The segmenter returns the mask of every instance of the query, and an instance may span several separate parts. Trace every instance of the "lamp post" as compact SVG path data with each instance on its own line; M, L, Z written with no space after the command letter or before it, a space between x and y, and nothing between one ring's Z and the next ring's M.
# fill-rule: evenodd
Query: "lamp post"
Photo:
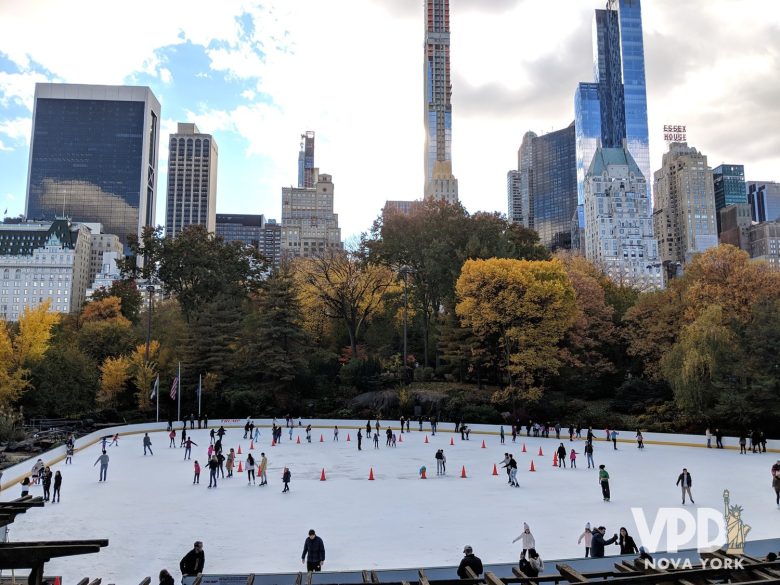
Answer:
M145 353L145 360L148 365L149 359L149 355L151 335L152 312L153 304L153 294L155 290L154 285L150 284L145 288L148 294L148 310L147 329L147 333Z
M404 307L403 330L403 361L402 365L403 379L403 383L407 383L407 365L408 361L407 340L407 328L408 324L407 320L408 310L408 287L407 278L410 273L414 273L414 269L406 265L402 265L399 270L399 273L402 277L404 282Z

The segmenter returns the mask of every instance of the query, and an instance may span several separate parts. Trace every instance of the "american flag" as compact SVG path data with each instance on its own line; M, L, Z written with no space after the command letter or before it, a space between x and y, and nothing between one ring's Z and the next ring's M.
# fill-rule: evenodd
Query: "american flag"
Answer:
M179 381L178 375L174 380L170 391L170 398L174 400L176 399L177 392Z

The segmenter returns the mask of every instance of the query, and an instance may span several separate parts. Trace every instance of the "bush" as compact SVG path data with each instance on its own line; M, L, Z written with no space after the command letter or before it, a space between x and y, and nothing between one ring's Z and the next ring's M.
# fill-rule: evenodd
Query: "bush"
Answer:
M375 389L381 369L381 364L379 360L375 358L370 357L365 359L351 359L341 367L339 374L340 380L343 385L354 387L364 391Z

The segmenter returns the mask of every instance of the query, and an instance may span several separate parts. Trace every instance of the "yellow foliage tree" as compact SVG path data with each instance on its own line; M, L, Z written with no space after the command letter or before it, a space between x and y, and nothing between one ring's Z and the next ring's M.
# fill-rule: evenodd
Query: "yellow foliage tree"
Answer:
M576 310L574 289L561 262L556 259L549 261L531 261L493 258L488 260L469 260L464 263L456 287L458 299L456 311L464 327L470 327L475 335L482 338L497 337L504 354L503 361L509 380L509 387L495 397L500 400L515 399L518 395L530 401L539 401L545 377L557 371L559 363L557 345L575 318Z
M130 321L124 317L121 311L121 298L114 296L110 296L102 299L92 301L86 304L83 308L79 319L84 323L99 321L106 322L114 322L121 325L130 325Z
M8 329L5 321L0 321L0 409L4 409L9 407L20 397L23 392L29 385L27 378L28 371L19 367L17 359Z
M48 348L52 333L52 329L60 320L60 314L49 312L50 301L46 300L34 308L25 307L19 320L19 331L14 340L17 363L20 367L36 363L40 361Z
M95 399L102 407L115 407L117 403L117 398L124 389L129 377L129 364L127 358L123 356L117 357L107 357L100 367L101 376L100 383L100 388Z
M158 371L158 367L160 352L160 343L156 340L150 340L148 360L146 354L146 344L138 344L130 355L128 359L129 372L132 376L136 389L136 401L139 409L144 410L150 408L150 396L153 382Z

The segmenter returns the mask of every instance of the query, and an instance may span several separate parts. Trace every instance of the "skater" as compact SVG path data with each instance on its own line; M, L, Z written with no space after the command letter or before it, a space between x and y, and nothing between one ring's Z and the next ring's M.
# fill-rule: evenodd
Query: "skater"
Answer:
M306 439L308 443L311 443L311 426L309 423L306 428Z
M208 488L217 487L217 476L220 465L216 454L211 456L208 464L210 479Z
M441 461L442 471L442 475L446 474L446 457L442 448L441 453Z
M215 441L216 434L214 429L211 429L209 434L210 438L210 444L214 445Z
M218 469L220 473L221 478L225 478L224 467L225 457L222 453L221 449L214 454L217 459L218 465Z
M261 481L260 486L267 485L267 477L266 473L267 469L267 459L265 453L261 453L261 458L260 463L258 467L258 474Z
M289 492L290 490L289 485L291 478L291 473L289 469L290 468L285 467L283 473L282 480L284 484L283 492L281 493Z
M373 436L373 440L375 449L379 449L379 434L377 431Z
M483 571L483 565L480 559L474 555L472 547L470 545L466 545L463 550L464 557L461 561L457 570L457 575L462 579L470 578L466 570L467 566L469 568L479 577Z
M366 436L367 438L371 438L371 429L372 431L370 420L366 422Z
M378 418L375 422L375 430L376 434L379 434L380 428L380 424Z
M740 454L747 454L746 445L747 442L745 433L741 431L739 438Z
M692 504L695 503L692 497L691 491L692 483L692 479L690 474L686 468L683 468L682 473L678 477L676 485L680 485L682 492L682 504L685 505L686 492Z
M537 577L544 569L544 565L542 560L535 548L530 548L528 555L528 565L521 569L526 574L531 577Z
M619 533L619 539L618 543L620 547L620 555L627 555L634 554L639 552L638 548L635 543L634 539L629 535L625 527L621 527Z
M226 461L226 468L228 473L227 477L230 478L233 476L233 471L235 459L235 452L234 448L231 448L227 456Z
M577 542L578 546L584 539L585 549L585 558L589 558L592 539L591 525L588 521L585 526L583 533L579 537Z
M109 446L114 446L114 445L118 446L119 437L119 433L116 433L112 438L111 442Z
M292 441L293 437L293 431L294 429L292 425L291 425L288 432L289 440ZM279 430L279 434L281 437L281 427Z
M361 448L362 442L362 434L361 429L358 429L357 438L357 447L359 451L362 450L362 446Z
M592 532L591 551L591 558L604 558L605 546L614 543L618 540L618 535L614 534L612 538L605 540L604 537L606 530L605 526L601 526Z
M34 484L39 484L45 467L43 460L39 458L33 466L31 470L32 480Z
M705 433L706 438L707 448L711 448L712 434L709 427L707 427Z
M716 448L720 448L720 449L724 448L723 445L722 438L723 440L723 435L719 428L716 428L715 431L716 444Z
M222 453L223 449L221 440L217 440L214 446L214 454L218 455Z
M199 484L200 473L201 471L201 467L198 461L196 460L195 459L194 466L194 472L193 485L198 484Z
M772 486L775 492L776 496L776 504L779 510L780 508L780 459L771 467L772 477Z
M250 420L249 431L249 436L250 440L251 440L254 434L255 426L253 419L251 422Z
M573 426L570 425L568 430L570 441L571 442L573 442L574 438L574 430Z
M104 436L101 440L101 449L103 450L107 449L108 437L109 436Z
M508 480L509 485L512 483L511 479L510 458L510 454L505 452L504 459L500 463L501 467L505 469L507 474Z
M557 461L559 469L560 467L566 468L566 457L567 453L566 449L561 442L557 450Z
M401 415L400 418L400 424L401 434L405 433L404 432L404 429L405 419L403 415Z
M466 427L465 425L461 425L460 428L461 441L465 440L465 433Z
M389 426L386 430L386 445L388 448L391 444L392 438L392 431L390 427Z
M191 449L192 445L198 446L198 444L193 441L192 440L192 439L188 437L185 444L185 448L184 459L186 460L191 459Z
M505 437L504 428L502 425L500 428L500 444L505 444Z
M60 496L62 481L62 476L60 471L58 469L54 475L52 503L60 501Z
M179 447L180 448L184 447L186 443L187 439L186 423L185 426L182 430L181 433L181 441Z
M29 491L31 483L30 478L26 476L21 482L21 497L23 498L28 495L29 495Z
M243 438L246 439L247 439L247 435L250 431L250 423L248 418L247 420L244 427L244 434Z
M192 412L189 416L190 429L193 430L194 430L194 415Z
M614 430L612 430L611 434L611 438L613 445L613 449L616 450L617 450L616 442L617 440L618 432Z
M43 491L44 501L49 501L50 497L50 493L52 480L52 473L49 467L46 467L43 473L42 478Z
M637 429L636 436L637 444L637 448L639 449L643 449L644 447L643 440L643 436L640 429Z
M216 433L218 437L219 441L222 441L226 432L224 426L220 426Z
M766 448L767 440L765 435L763 431L759 431L759 443L761 447L761 448L760 452L766 453Z
M588 468L595 468L595 464L593 458L593 445L591 441L587 441L585 446L584 451L588 465Z
M468 441L470 440L469 437L471 430L468 426L466 426L465 431L466 437L466 441Z
M510 485L514 487L519 487L516 477L518 468L517 463L513 456L510 453L509 460L509 465L508 463L509 473Z
M406 432L409 433L410 433L410 426L411 420L409 417L406 421Z
M575 450L571 449L569 456L570 460L570 465L571 469L576 469L576 458L577 454Z
M512 425L512 442L515 443L517 438L518 430L516 425Z
M214 446L210 444L207 450L207 457L209 461L214 453Z
M193 549L186 554L180 561L180 569L183 578L186 577L197 577L197 575L203 573L205 558L203 547L203 543L197 540L194 544Z
M171 429L169 433L169 448L175 448L175 445L176 433L175 429Z
M248 481L248 486L250 483L256 486L255 469L256 465L255 460L251 453L247 455L246 466L247 477Z
M147 432L145 435L143 439L144 455L145 457L148 449L150 455L154 455L151 447L152 445L151 440Z
M523 522L523 533L514 539L512 543L522 540L522 544L523 548L520 557L521 559L525 559L527 551L535 548L535 540L533 536L527 523Z
M337 441L339 440L338 437L339 433L338 426L334 426L333 437L333 441L339 442Z
M254 434L254 438L253 439L255 443L258 443L260 438L260 427L258 424L255 428Z
M102 453L93 465L93 467L100 463L100 477L99 482L103 482L107 480L107 472L109 461L109 457L104 449Z
M70 444L66 446L66 453L65 464L72 464L72 460L74 452L74 447L73 443L70 443Z
M610 500L609 473L606 471L604 463L599 466L599 481L601 488L604 501L609 502Z
M395 433L392 433L391 438L391 447L395 447L397 446L396 444L397 438Z
M559 422L556 422L555 426L556 440L560 440L560 438L561 426Z
M310 529L308 532L308 536L305 541L301 558L302 564L306 562L308 572L316 571L317 572L321 571L322 565L325 561L325 551L324 544L321 538L317 536L314 530Z
M436 451L435 457L437 469L437 475L441 475L443 473L442 469L442 465L443 451L440 449Z

